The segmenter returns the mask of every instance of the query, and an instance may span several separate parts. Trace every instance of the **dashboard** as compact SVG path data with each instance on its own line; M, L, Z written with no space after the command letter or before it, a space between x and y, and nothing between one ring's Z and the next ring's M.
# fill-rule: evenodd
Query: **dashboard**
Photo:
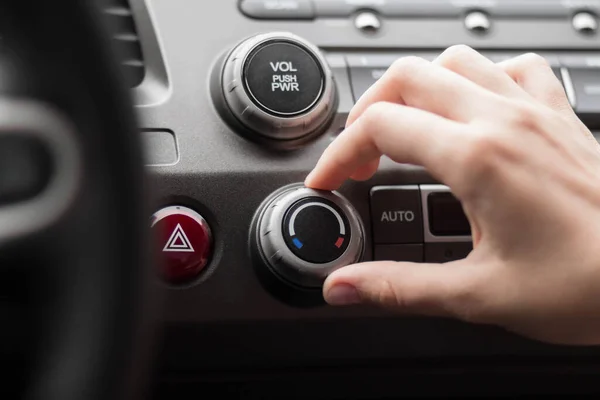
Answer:
M469 226L453 193L417 166L396 164L384 158L374 178L364 182L348 182L336 193L309 190L300 185L330 142L339 134L354 103L398 58L412 54L431 60L450 45L467 44L497 62L532 50L546 57L577 113L592 131L600 130L600 60L598 28L599 0L216 0L113 0L106 13L120 30L113 36L120 45L146 148L146 162L156 196L151 228L157 234L156 255L164 261L158 273L166 292L155 393L158 398L186 398L188 392L228 394L242 398L392 398L432 395L447 397L537 394L598 394L596 372L600 350L592 347L562 347L533 342L496 328L434 318L404 317L365 306L335 308L324 305L319 289L328 273L352 262L376 260L443 262L464 258L472 248Z

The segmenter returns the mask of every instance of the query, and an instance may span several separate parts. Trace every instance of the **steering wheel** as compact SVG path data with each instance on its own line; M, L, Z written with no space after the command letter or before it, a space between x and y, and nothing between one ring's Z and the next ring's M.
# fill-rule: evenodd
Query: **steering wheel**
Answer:
M140 394L151 342L153 270L147 250L149 218L141 145L128 92L113 57L110 41L99 12L87 1L4 0L0 4L0 35L2 39L0 62L0 268L5 276L16 271L30 283L27 300L33 321L33 344L27 384L18 395L33 399L131 399Z

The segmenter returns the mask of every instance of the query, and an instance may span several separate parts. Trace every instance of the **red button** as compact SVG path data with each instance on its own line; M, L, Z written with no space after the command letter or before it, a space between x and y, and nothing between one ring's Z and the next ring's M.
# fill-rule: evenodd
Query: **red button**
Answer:
M178 206L171 206L162 209L154 214L152 220L152 228L158 236L158 242L163 259L161 267L161 272L164 279L172 283L184 283L196 278L209 262L212 251L212 237L210 228L204 218L196 212L186 207Z

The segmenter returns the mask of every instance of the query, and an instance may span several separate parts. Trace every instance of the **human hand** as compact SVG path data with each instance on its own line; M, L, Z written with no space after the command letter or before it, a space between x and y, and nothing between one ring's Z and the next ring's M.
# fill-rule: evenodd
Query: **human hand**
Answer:
M326 150L305 183L310 188L336 190L346 179L365 180L375 174L382 154L397 162L421 165L435 178L448 186L461 202L472 227L474 249L466 259L443 264L417 264L401 262L371 262L348 266L330 274L324 285L324 297L332 305L368 303L386 306L402 313L452 317L475 323L494 324L529 337L548 342L568 344L600 344L600 148L590 132L574 113L561 85L544 59L530 54L496 64L466 46L454 46L433 62L411 57L398 60L359 100L350 114L346 129Z

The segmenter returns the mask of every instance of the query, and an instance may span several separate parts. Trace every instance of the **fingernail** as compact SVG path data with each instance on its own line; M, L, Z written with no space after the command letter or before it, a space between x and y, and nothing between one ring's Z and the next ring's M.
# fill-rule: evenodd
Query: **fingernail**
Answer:
M356 304L360 302L360 297L358 292L355 287L347 284L338 284L329 289L325 294L325 299L330 305L339 306L347 305Z

